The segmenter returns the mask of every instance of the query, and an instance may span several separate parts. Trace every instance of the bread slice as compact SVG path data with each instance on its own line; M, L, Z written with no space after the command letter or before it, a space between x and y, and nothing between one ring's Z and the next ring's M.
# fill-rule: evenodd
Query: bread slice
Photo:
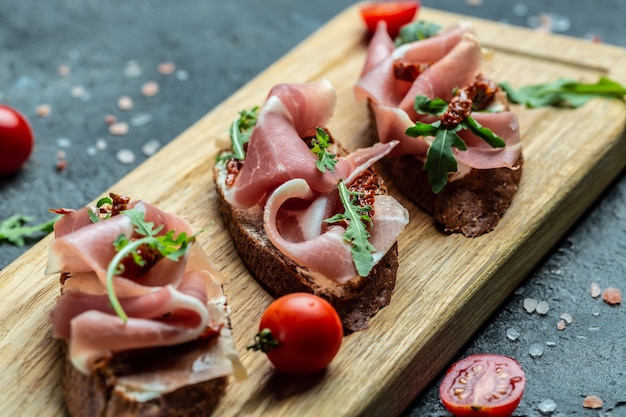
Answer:
M510 205L513 198L517 191L522 174L522 156L517 163L518 169L501 168L489 169L472 169L462 177L448 183L441 192L435 194L429 183L428 172L423 169L424 162L411 155L406 155L396 158L385 158L382 162L391 179L400 191L424 210L433 216L434 220L447 232L454 233L461 233L467 237L476 237L489 232L493 230Z
M241 209L233 206L225 198L226 165L217 163L214 167L214 178L220 209L236 249L253 276L269 293L276 297L295 292L309 292L325 298L334 306L341 318L346 331L358 331L367 328L369 319L390 302L395 285L398 266L398 258L397 241L373 268L367 277L356 276L344 284L335 283L316 272L298 264L278 250L270 241L264 231L262 220L263 214L261 208ZM369 181L376 186L376 194L385 195L387 191L382 178L374 168L368 168L357 181ZM347 152L339 148L339 154Z
M224 376L182 387L172 392L163 394L142 402L128 394L118 383L119 377L134 372L140 372L143 363L144 367L148 360L171 361L180 355L182 351L196 346L204 341L196 341L180 346L158 348L116 355L109 361L97 362L88 376L73 366L66 352L67 343L63 342L65 358L62 381L63 394L68 412L73 417L139 417L168 416L175 417L210 416L227 387L228 377Z

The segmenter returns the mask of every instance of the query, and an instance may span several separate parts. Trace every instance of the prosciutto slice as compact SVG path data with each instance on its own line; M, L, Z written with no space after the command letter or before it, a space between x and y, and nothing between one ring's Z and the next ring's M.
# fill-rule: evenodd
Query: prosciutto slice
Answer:
M55 239L49 251L47 274L63 272L66 277L56 306L49 317L54 337L67 340L70 359L75 368L88 375L94 363L115 353L169 346L179 346L212 335L219 339L220 350L205 349L186 353L185 369L178 368L160 369L153 367L151 375L141 375L139 385L133 381L135 390L149 387L150 392L167 392L188 384L200 376L194 374L192 367L195 360L210 361L216 364L218 371L205 372L204 376L216 377L230 374L239 369L226 315L222 287L223 279L200 248L192 243L184 257L177 262L167 259L161 259L141 277L131 279L120 276L114 277L114 290L129 320L125 322L112 310L106 290L106 270L115 252L112 243L121 233L131 238L135 232L129 217L121 214L93 223L89 219L89 208L69 212L55 224ZM182 218L162 211L140 200L128 206L145 212L145 221L164 226L161 233L173 230L176 234L191 233L191 227ZM158 390L154 390L154 378L159 378Z
M286 256L338 283L343 283L358 275L352 257L350 245L343 240L344 227L328 226L323 220L343 211L338 197L337 186L340 180L348 185L377 161L389 154L399 142L393 141L377 144L338 158L334 170L322 172L316 166L317 157L303 139L315 135L315 129L326 125L335 108L336 94L332 85L326 80L309 84L279 84L271 90L259 116L249 141L245 160L232 188L226 190L225 196L231 204L244 209L255 210L259 205L263 212L263 226L270 241ZM389 250L408 221L408 212L391 197L380 198L376 196L370 243L376 242L375 263Z
M406 44L396 48L390 48L391 40L383 25L379 25L370 43L361 76L354 88L355 97L359 100L367 100L374 114L379 142L399 141L398 146L390 153L390 157L413 155L424 162L432 138L425 137L413 138L403 132L418 121L429 123L434 121L433 116L420 115L413 109L416 95L424 95L431 99L439 98L449 101L455 88L462 88L472 84L481 66L481 46L470 24L461 24L431 38ZM454 150L459 164L470 168L483 169L506 167L515 167L521 153L519 125L516 116L509 111L489 112L472 112L472 117L485 127L489 128L505 140L506 148L493 148L469 131L463 131L459 133L468 146L466 151ZM412 81L397 78L393 67L399 63L426 68Z

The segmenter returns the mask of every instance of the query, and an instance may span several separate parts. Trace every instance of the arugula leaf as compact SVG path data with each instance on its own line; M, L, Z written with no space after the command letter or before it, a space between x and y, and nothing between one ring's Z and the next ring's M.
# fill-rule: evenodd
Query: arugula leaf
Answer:
M88 214L89 218L92 223L95 223L110 217L110 213L102 219L100 217L97 213L89 209ZM109 197L104 197L100 199L99 199L96 204L96 208L98 209L107 204L111 205L112 203L113 205L113 200Z
M463 151L467 149L466 144L457 133L462 129L470 130L474 134L484 140L491 146L496 148L506 146L505 141L489 129L482 126L472 116L468 116L454 127L443 127L440 119L430 124L418 122L404 131L410 137L428 136L435 138L427 152L427 160L423 168L429 172L429 182L434 193L439 193L448 182L448 172L457 172L457 164L452 147ZM432 115L441 116L447 111L448 105L446 101L438 98L431 100L424 96L415 96L414 107L418 113Z
M163 229L162 225L154 228L154 222L145 222L145 213L136 209L129 209L120 213L129 218L135 227L135 232L143 237L133 240L122 234L112 243L117 252L107 267L106 284L109 301L116 314L125 322L129 319L121 306L114 289L114 276L123 273L123 260L130 255L138 266L145 266L145 261L138 250L142 245L146 245L151 249L157 250L160 255L177 262L187 251L190 244L194 242L197 235L203 232L206 228L189 237L183 231L174 238L174 231L170 230L166 234L156 235Z
M597 97L603 97L623 100L626 93L626 86L621 85L615 81L603 76L602 75L596 83L584 83L571 79L561 78L551 82L524 86L516 90L508 82L503 82L498 85L506 92L508 98L511 102L524 105L529 108L548 107L546 106L576 108L582 106L590 100Z
M323 173L327 170L334 171L337 162L337 158L335 154L330 153L327 149L328 148L330 139L326 131L322 128L316 127L316 137L312 141L313 146L311 150L318 158L316 165L319 171Z
M435 139L429 148L427 154L427 159L423 168L429 172L429 182L434 193L439 193L447 183L448 179L448 172L457 172L457 162L451 147L455 147L460 150L466 150L467 148L465 143L457 134L455 130L447 129L439 129L436 134ZM459 126L456 131L460 130Z
M239 113L239 118L232 122L230 128L230 135L231 145L233 152L219 154L216 161L224 161L233 158L241 160L245 159L245 154L244 145L249 141L252 130L257 123L259 107L255 106L249 110L241 110Z
M404 44L426 39L435 35L443 28L441 26L435 23L422 20L419 20L412 23L402 26L397 37L395 38L394 43L396 47L400 46Z
M481 126L473 117L469 116L459 124L464 128L472 131L472 133L486 141L491 147L498 148L505 147L506 145L505 141L488 128Z
M53 229L54 224L61 216L57 216L47 221L33 225L27 225L25 224L34 220L34 217L16 214L1 222L0 225L0 243L4 240L19 247L23 247L26 243L25 238L30 237L36 233L50 233Z
M420 114L425 114L441 116L448 109L448 104L444 99L438 98L432 100L425 96L421 95L417 95L414 100L414 109Z
M369 212L373 209L370 205L362 206L356 204L357 197L359 193L350 191L346 186L342 180L338 184L340 199L344 207L344 213L337 214L323 221L329 223L335 223L345 221L348 225L343 235L343 239L352 245L351 252L355 266L359 275L364 277L368 276L373 266L373 257L372 252L376 251L369 241L370 234L365 225L372 222Z

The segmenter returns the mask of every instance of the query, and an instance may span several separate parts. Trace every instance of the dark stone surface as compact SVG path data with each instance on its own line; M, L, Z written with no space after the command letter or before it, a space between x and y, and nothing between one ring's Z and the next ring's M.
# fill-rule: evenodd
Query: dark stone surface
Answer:
M0 101L18 108L30 119L37 138L36 150L24 169L13 177L0 180L0 219L15 213L29 214L40 220L48 219L47 207L79 207L98 197L104 190L148 158L140 152L143 144L152 139L167 143L352 2L347 0L320 0L316 2L187 0L182 2L66 0L0 2ZM548 398L558 405L552 416L626 416L626 307L612 306L590 296L589 285L595 281L602 287L615 286L626 292L626 179L623 174L602 196L460 353L458 359L471 353L488 352L512 355L522 364L528 376L527 390L515 416L540 416L539 404ZM575 2L528 0L513 2L486 0L477 7L460 0L424 0L425 6L531 27L541 14L551 14L563 34L585 38L600 37L604 42L626 46L625 1L580 0ZM438 379L405 411L406 416L448 416L438 400ZM151 121L142 127L131 126L127 136L110 136L104 118L111 113L120 121L129 121L140 114L150 114ZM7 265L27 249L0 243L0 268ZM547 301L550 308L546 315L525 312L523 304L525 297ZM605 401L602 410L588 410L581 406L585 395L597 395ZM116 152L125 147L135 152L136 162L124 166L116 158ZM142 97L141 86L152 79L160 84L158 96ZM157 73L158 63L172 61L179 72L168 76ZM117 99L126 94L135 101L132 111L118 110ZM138 77L125 76L124 67L134 60L143 71ZM562 313L571 314L572 322L563 330L556 329ZM534 342L543 346L543 355L534 359L528 352ZM46 103L52 108L49 117L38 117L36 107ZM55 167L61 150L68 167L60 172ZM513 342L505 334L512 327L520 336ZM69 66L69 75L59 76L59 66ZM98 142L107 144L106 149L95 149Z

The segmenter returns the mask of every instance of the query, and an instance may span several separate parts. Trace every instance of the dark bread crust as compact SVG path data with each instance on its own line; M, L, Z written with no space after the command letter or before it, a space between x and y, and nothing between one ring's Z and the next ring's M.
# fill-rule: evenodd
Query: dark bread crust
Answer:
M107 364L99 363L94 366L90 375L85 375L73 366L67 354L67 343L62 341L65 360L62 381L63 393L67 410L72 417L188 417L196 417L209 416L214 410L226 388L228 380L227 376L185 386L150 400L141 402L128 397L120 390L115 389L118 376L128 371L128 364L132 362L128 357L121 355ZM172 348L163 348L163 354L173 355Z
M228 203L224 196L224 184L220 182L220 163L214 167L214 177L219 203L219 207L232 238L235 247L243 261L256 279L272 296L276 297L295 292L306 292L315 294L326 299L334 306L342 320L344 327L347 331L359 331L367 328L369 319L390 302L396 279L398 264L397 241L392 247L371 271L368 277L356 277L342 285L328 282L321 285L314 279L315 273L297 264L277 249L269 240L264 231L259 212L239 209ZM374 169L370 168L365 175L370 175L378 186L378 194L387 194L382 178Z
M459 232L468 237L476 237L489 232L493 230L510 205L513 198L518 189L522 174L522 156L517 162L518 169L501 168L480 170L474 168L464 177L448 183L440 193L435 194L432 190L428 180L428 172L423 169L423 162L411 155L406 155L396 158L385 158L382 163L398 189L420 207L433 216L435 220L441 224L446 232Z

